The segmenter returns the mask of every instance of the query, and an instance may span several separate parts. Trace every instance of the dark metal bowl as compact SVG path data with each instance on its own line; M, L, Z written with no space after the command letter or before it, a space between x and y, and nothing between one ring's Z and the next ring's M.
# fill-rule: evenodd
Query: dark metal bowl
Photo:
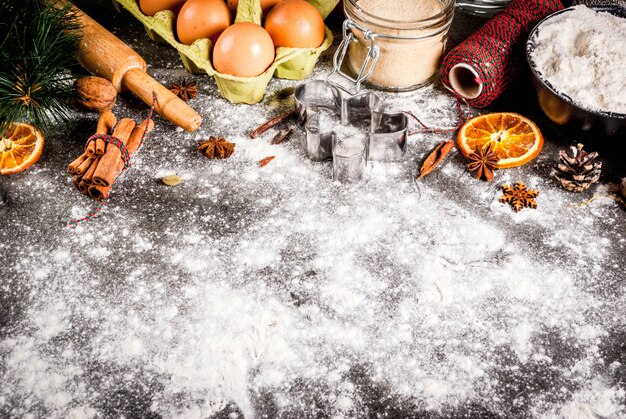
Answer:
M575 126L583 130L597 130L611 136L626 133L626 114L617 113L586 109L566 95L558 91L542 76L534 62L532 56L538 31L543 23L560 14L569 12L573 8L566 8L550 15L537 24L530 34L526 46L526 55L538 97L539 104L544 113L555 123L561 125ZM620 17L626 17L626 10L621 7L591 7L597 11L605 11Z

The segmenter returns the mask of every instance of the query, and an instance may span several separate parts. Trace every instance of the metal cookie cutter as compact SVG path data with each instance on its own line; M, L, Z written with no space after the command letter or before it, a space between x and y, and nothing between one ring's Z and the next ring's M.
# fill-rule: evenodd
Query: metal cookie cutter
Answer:
M307 154L311 160L320 161L332 158L332 145L336 138L334 130L326 131L320 127L320 116L323 109L339 117L341 125L351 125L365 120L370 120L370 128L367 134L367 160L393 161L401 159L405 153L408 134L408 117L402 113L383 113L380 97L372 92L365 92L351 95L336 85L324 80L313 80L300 84L295 91L297 125L306 132L307 140Z

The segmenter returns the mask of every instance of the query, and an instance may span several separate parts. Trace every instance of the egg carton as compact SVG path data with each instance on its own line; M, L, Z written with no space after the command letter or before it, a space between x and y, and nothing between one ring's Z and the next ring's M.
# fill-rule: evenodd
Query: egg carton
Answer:
M292 80L301 80L307 78L312 72L320 55L332 45L333 36L329 28L325 26L325 38L321 46L317 48L277 48L275 60L271 66L263 73L255 77L240 77L219 73L212 67L211 60L212 42L208 39L199 39L189 46L179 42L175 34L176 15L172 11L166 10L157 13L153 16L147 16L142 13L138 4L138 0L113 0L118 10L125 9L143 24L149 37L154 41L171 45L178 51L185 68L193 73L205 73L214 79L223 97L233 103L255 104L262 100L269 82L274 77ZM236 15L235 22L252 22L260 25L262 21L262 12L259 0L240 0ZM339 0L306 0L312 5L326 18L339 2Z

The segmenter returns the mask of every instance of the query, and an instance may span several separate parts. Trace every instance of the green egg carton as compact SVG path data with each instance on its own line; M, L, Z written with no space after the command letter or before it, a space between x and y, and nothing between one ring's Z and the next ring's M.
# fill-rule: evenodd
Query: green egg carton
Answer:
M321 53L329 48L333 40L332 32L325 26L325 38L321 46L317 48L277 48L274 63L261 75L254 77L238 77L217 72L213 67L210 60L212 48L212 42L208 39L199 39L191 45L181 44L176 38L175 29L176 15L171 11L167 10L156 13L153 17L144 15L139 8L138 0L113 0L117 8L120 6L128 11L143 24L149 37L154 41L168 44L176 48L185 67L192 73L205 73L214 78L222 96L231 102L253 104L261 101L265 93L268 84L273 76L280 78L294 80L302 80L310 75ZM259 0L240 0L237 11L235 22L252 22L260 25L262 21L262 12ZM335 7L339 0L306 0L313 5L325 19Z

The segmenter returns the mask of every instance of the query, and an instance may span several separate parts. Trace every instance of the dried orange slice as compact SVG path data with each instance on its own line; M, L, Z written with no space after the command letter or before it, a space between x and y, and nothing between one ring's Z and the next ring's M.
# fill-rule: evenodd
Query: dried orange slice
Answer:
M537 157L541 150L544 142L542 134L536 124L522 115L514 113L492 113L475 117L466 122L459 131L457 143L462 154L467 157L478 149L486 147L490 142L493 146L493 151L497 153L499 158L498 168L510 168L525 164Z
M0 136L0 175L6 175L21 172L36 162L40 157L43 149L44 139L40 131L30 124L24 123L15 123L10 125Z

